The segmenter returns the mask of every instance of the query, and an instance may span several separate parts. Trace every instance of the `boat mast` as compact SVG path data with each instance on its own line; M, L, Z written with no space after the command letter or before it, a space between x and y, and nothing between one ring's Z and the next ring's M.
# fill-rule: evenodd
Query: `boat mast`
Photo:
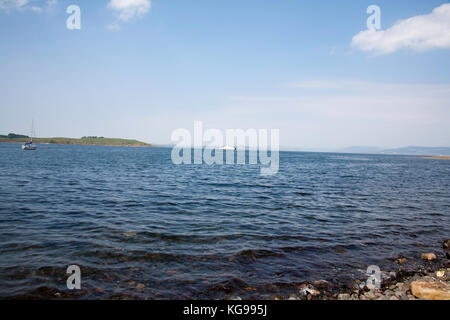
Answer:
M34 119L32 119L32 125L30 137L31 139L31 144L33 142L32 138L33 140L34 128Z

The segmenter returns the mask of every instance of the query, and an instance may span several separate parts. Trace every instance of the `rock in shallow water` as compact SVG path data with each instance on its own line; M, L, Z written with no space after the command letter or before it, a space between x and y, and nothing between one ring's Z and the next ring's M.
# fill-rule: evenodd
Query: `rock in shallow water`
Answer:
M422 299L433 300L450 300L450 287L448 284L441 282L431 282L419 281L415 281L411 283L411 290L414 296Z
M422 253L421 258L424 260L432 261L436 259L436 255L433 253Z
M146 286L144 284L140 283L136 286L136 289L140 290L138 289L142 289Z
M127 231L129 232L125 232L123 235L126 237L132 237L136 236L137 233L132 231Z
M444 241L443 244L443 248L446 249L450 249L450 239L448 239Z
M322 289L328 289L330 286L329 282L325 280L317 280L313 282L313 284L316 288L324 290Z

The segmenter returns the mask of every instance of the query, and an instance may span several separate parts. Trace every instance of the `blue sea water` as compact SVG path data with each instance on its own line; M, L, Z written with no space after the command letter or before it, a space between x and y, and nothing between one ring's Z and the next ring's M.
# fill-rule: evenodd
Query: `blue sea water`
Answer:
M293 293L300 282L323 279L337 284L363 277L368 265L378 265L382 270L389 271L395 267L393 260L400 254L415 259L424 251L434 251L442 258L441 242L450 236L450 161L423 159L410 156L367 155L320 153L280 152L280 171L274 176L261 176L259 165L175 165L171 163L170 149L55 145L40 145L36 152L23 152L18 144L0 143L0 297L5 298L153 299L224 298L239 296L245 298L266 298L272 295ZM80 266L82 274L82 291L69 291L66 286L66 267L74 264Z

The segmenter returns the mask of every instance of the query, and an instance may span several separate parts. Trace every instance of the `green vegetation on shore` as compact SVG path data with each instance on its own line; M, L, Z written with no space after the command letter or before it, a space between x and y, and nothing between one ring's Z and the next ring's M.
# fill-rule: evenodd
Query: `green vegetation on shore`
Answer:
M127 139L113 138L97 137L93 136L91 137L82 137L81 139L71 138L56 137L52 138L33 138L33 142L37 143L50 144L61 144L84 145L109 146L121 146L144 147L152 147L152 145L140 141ZM0 135L0 142L10 142L23 143L29 141L29 137L21 135L9 134L8 136Z

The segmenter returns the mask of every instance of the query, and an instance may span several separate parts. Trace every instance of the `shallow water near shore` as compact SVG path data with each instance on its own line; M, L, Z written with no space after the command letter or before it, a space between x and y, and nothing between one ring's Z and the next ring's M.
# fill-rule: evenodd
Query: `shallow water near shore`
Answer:
M368 265L377 265L388 272L394 265L393 259L400 255L419 257L422 252L434 251L440 256L442 240L449 237L450 213L450 162L406 156L281 152L279 173L273 176L260 176L259 165L175 165L171 162L169 149L58 145L40 145L36 152L23 152L18 144L0 143L0 297L45 298L72 297L83 299L112 298L148 299L226 298L232 296L247 298L266 298L273 294L288 292L301 282L322 279L339 282L362 277ZM82 290L73 293L66 288L66 268L73 264L81 266Z

